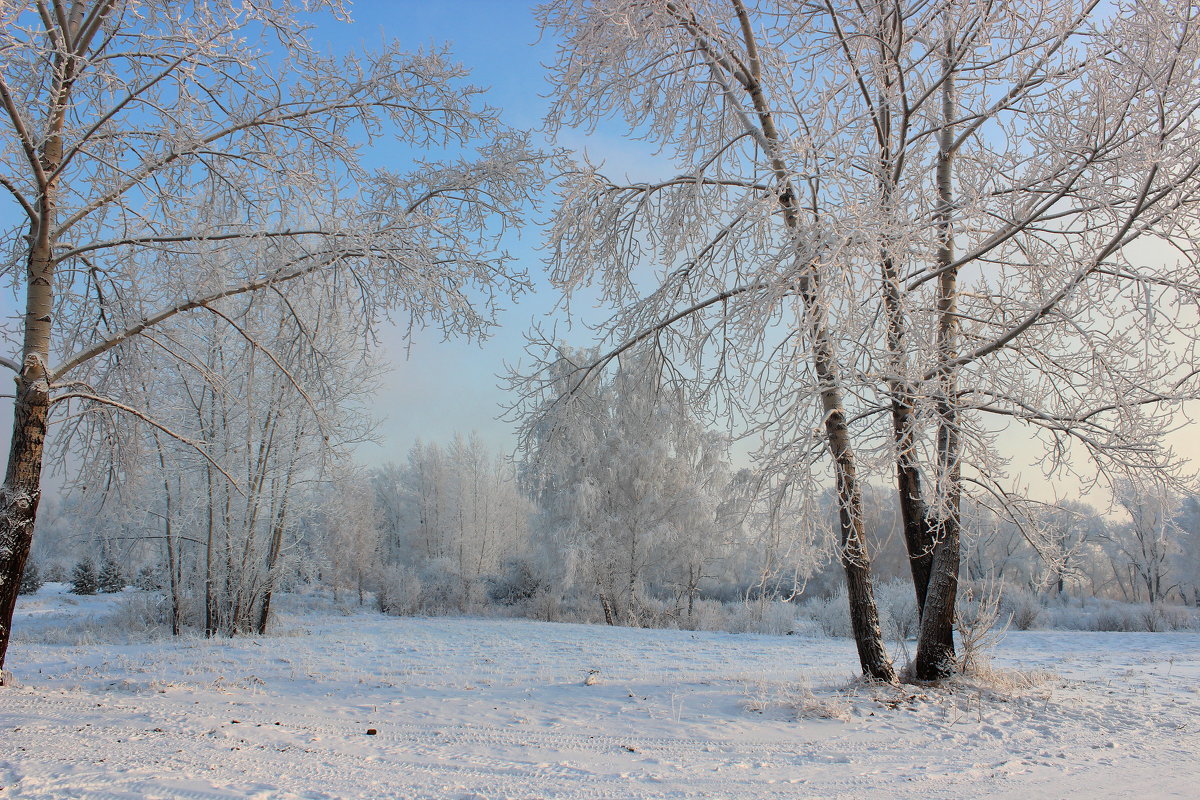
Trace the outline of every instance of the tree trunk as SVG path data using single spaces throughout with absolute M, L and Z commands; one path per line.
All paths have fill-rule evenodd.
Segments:
M 938 501 L 936 517 L 933 521 L 934 545 L 930 579 L 921 621 L 915 665 L 915 676 L 921 680 L 937 680 L 950 676 L 956 668 L 953 634 L 960 556 L 961 447 L 958 414 L 958 368 L 953 364 L 957 354 L 959 321 L 957 315 L 957 270 L 950 268 L 954 260 L 953 223 L 953 120 L 956 113 L 954 91 L 954 54 L 952 31 L 948 30 L 945 53 L 943 57 L 942 120 L 936 178 L 939 202 L 935 214 L 939 245 L 935 260 L 939 275 L 937 302 L 939 317 L 937 333 L 939 362 L 937 399 L 938 429 L 937 439 Z
M 880 266 L 887 347 L 892 374 L 887 381 L 892 416 L 896 485 L 905 543 L 918 607 L 918 620 L 923 614 L 933 555 L 933 535 L 923 492 L 917 449 L 916 387 L 907 376 L 908 347 L 906 341 L 909 327 L 902 300 L 901 278 L 896 265 L 893 240 L 885 237 L 880 250 Z M 894 116 L 897 110 L 892 95 L 899 83 L 892 70 L 901 69 L 895 60 L 899 51 L 897 36 L 904 23 L 895 17 L 896 12 L 889 8 L 881 11 L 876 32 L 882 69 L 875 109 L 879 149 L 877 181 L 884 218 L 890 220 L 897 219 L 896 196 L 903 167 L 898 152 L 903 150 L 904 142 L 895 142 Z M 899 126 L 901 139 L 906 126 L 902 122 Z
M 812 345 L 812 366 L 817 378 L 824 415 L 825 440 L 833 462 L 839 509 L 841 549 L 840 558 L 847 582 L 851 621 L 861 666 L 867 678 L 895 683 L 896 675 L 883 643 L 870 575 L 870 561 L 865 542 L 861 491 L 857 481 L 856 460 L 846 421 L 842 384 L 825 302 L 819 291 L 820 275 L 819 266 L 810 255 L 798 252 L 796 256 L 796 287 L 803 304 L 805 320 Z M 740 0 L 733 0 L 751 67 L 749 73 L 740 72 L 734 76 L 748 95 L 758 119 L 761 136 L 775 181 L 780 212 L 787 231 L 798 242 L 804 237 L 800 209 L 791 171 L 785 161 L 786 143 L 759 78 L 757 45 L 745 6 Z
M 605 593 L 601 592 L 599 596 L 600 602 L 606 623 L 610 626 L 615 626 L 614 614 L 609 599 Z
M 4 484 L 0 489 L 0 667 L 1 671 L 11 635 L 11 626 L 21 579 L 30 550 L 41 493 L 40 485 L 50 399 L 48 368 L 53 308 L 54 261 L 51 234 L 56 216 L 57 178 L 51 178 L 41 188 L 36 219 L 30 223 L 26 281 L 26 309 L 23 321 L 24 332 L 22 370 L 16 377 L 13 430 Z M 39 155 L 43 174 L 53 177 L 62 160 L 62 112 L 51 114 L 53 124 Z M 61 96 L 69 80 L 69 66 L 62 56 L 56 59 L 55 81 L 56 95 Z
M 826 411 L 826 431 L 834 461 L 841 533 L 840 561 L 846 576 L 851 623 L 863 674 L 871 678 L 891 683 L 896 681 L 896 675 L 883 643 L 878 612 L 874 597 L 870 569 L 870 560 L 865 543 L 861 491 L 857 481 L 856 468 L 843 409 L 833 403 L 841 398 L 828 391 L 823 393 Z
M 11 626 L 23 571 L 30 551 L 38 505 L 41 497 L 40 482 L 49 403 L 49 385 L 43 361 L 37 355 L 29 355 L 17 383 L 12 440 L 5 481 L 0 490 L 0 669 L 2 669 L 11 634 Z

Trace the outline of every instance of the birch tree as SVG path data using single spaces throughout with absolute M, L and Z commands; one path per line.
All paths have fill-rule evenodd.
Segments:
M 374 370 L 367 355 L 356 344 L 356 335 L 320 297 L 293 291 L 285 300 L 274 293 L 222 299 L 203 317 L 180 316 L 157 326 L 155 340 L 171 344 L 171 351 L 122 348 L 124 366 L 97 381 L 92 388 L 115 402 L 131 408 L 154 408 L 154 421 L 173 431 L 171 436 L 118 409 L 88 407 L 64 426 L 64 444 L 83 454 L 80 485 L 103 506 L 141 508 L 155 524 L 142 526 L 143 534 L 160 538 L 175 633 L 185 624 L 200 625 L 209 634 L 265 633 L 279 576 L 297 566 L 299 521 L 324 507 L 344 508 L 349 499 L 319 497 L 313 486 L 328 481 L 348 447 L 368 435 L 371 423 L 354 401 L 356 391 L 370 392 Z M 360 540 L 372 526 L 346 512 L 331 511 L 331 537 L 339 539 L 349 570 L 362 568 Z M 347 494 L 364 492 L 349 476 L 333 484 Z M 188 353 L 187 368 L 179 369 L 174 355 Z M 184 611 L 184 607 L 202 609 L 199 620 Z M 70 412 L 79 402 L 71 398 L 62 406 Z
M 416 442 L 403 466 L 388 465 L 373 474 L 376 512 L 383 526 L 383 565 L 413 571 L 420 576 L 425 594 L 419 601 L 433 610 L 445 610 L 449 605 L 462 613 L 483 603 L 487 581 L 499 573 L 505 560 L 517 557 L 528 548 L 528 522 L 533 509 L 518 486 L 514 466 L 501 456 L 489 452 L 477 435 L 455 435 L 448 445 Z
M 2 363 L 16 374 L 14 430 L 0 505 L 0 658 L 6 650 L 19 575 L 27 557 L 39 500 L 47 421 L 52 405 L 70 398 L 147 418 L 146 409 L 127 408 L 90 389 L 96 375 L 119 366 L 122 346 L 158 347 L 155 328 L 178 316 L 209 313 L 220 298 L 279 289 L 293 282 L 320 282 L 336 307 L 369 324 L 384 308 L 458 334 L 485 331 L 491 297 L 521 288 L 494 234 L 517 222 L 538 162 L 522 136 L 505 131 L 444 51 L 404 52 L 396 43 L 362 56 L 329 57 L 311 46 L 301 11 L 345 13 L 340 2 L 215 2 L 175 5 L 126 0 L 48 0 L 5 6 L 0 12 L 5 68 L 0 84 L 4 155 L 0 181 L 22 221 L 5 234 L 11 256 L 5 265 L 25 308 L 13 334 L 21 351 Z M 396 136 L 403 154 L 445 149 L 445 158 L 416 161 L 406 170 L 368 170 L 359 158 L 363 145 Z

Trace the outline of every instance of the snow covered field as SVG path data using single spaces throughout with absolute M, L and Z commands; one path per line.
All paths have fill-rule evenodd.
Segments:
M 400 618 L 286 606 L 273 637 L 210 641 L 197 638 L 144 640 L 117 632 L 114 597 L 76 598 L 49 587 L 20 602 L 9 663 L 21 686 L 0 691 L 0 798 L 581 798 L 733 798 L 1196 797 L 1200 778 L 1200 633 L 1011 632 L 996 654 L 994 667 L 1043 673 L 945 692 L 912 687 L 891 691 L 852 684 L 853 646 L 846 640 L 627 629 L 475 618 Z

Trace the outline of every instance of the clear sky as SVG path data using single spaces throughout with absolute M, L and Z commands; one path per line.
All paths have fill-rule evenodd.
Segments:
M 535 290 L 502 309 L 493 336 L 482 344 L 443 340 L 439 331 L 420 332 L 409 347 L 397 330 L 384 331 L 382 356 L 394 366 L 384 380 L 376 406 L 384 420 L 379 429 L 381 446 L 364 445 L 358 453 L 365 463 L 402 460 L 415 439 L 446 441 L 456 432 L 476 431 L 496 450 L 509 451 L 515 446 L 510 424 L 498 420 L 508 396 L 497 386 L 504 364 L 522 357 L 525 333 L 534 321 L 544 321 L 558 299 L 548 286 L 537 249 L 538 229 L 530 228 L 508 248 L 534 282 Z M 518 0 L 376 0 L 354 4 L 352 25 L 322 25 L 313 38 L 336 48 L 377 43 L 382 38 L 397 39 L 408 49 L 449 44 L 456 59 L 471 70 L 473 83 L 488 88 L 487 102 L 502 109 L 508 125 L 538 131 L 546 112 L 549 86 L 543 66 L 555 58 L 555 43 L 540 34 L 530 3 Z M 651 154 L 644 144 L 626 141 L 617 133 L 585 134 L 568 132 L 558 138 L 561 145 L 587 149 L 590 156 L 605 159 L 619 169 L 641 172 Z M 591 334 L 579 329 L 574 341 L 585 345 Z
M 537 247 L 538 229 L 532 228 L 509 248 L 534 280 L 535 291 L 501 311 L 494 337 L 483 343 L 443 341 L 439 331 L 419 331 L 410 346 L 398 329 L 383 330 L 380 358 L 391 365 L 373 405 L 383 419 L 379 429 L 380 445 L 362 445 L 358 457 L 367 464 L 402 460 L 416 438 L 443 442 L 456 432 L 477 431 L 495 450 L 510 451 L 514 444 L 510 425 L 497 419 L 507 398 L 497 384 L 505 363 L 522 357 L 525 332 L 533 322 L 543 320 L 557 299 L 544 278 Z M 507 123 L 520 128 L 539 129 L 546 109 L 549 86 L 542 65 L 554 59 L 554 43 L 541 37 L 529 4 L 523 0 L 361 0 L 353 6 L 351 24 L 335 24 L 324 15 L 313 35 L 316 44 L 338 50 L 396 39 L 410 49 L 449 44 L 456 58 L 472 70 L 473 82 L 490 88 L 487 102 L 504 110 Z M 589 135 L 569 132 L 560 138 L 560 145 L 587 149 L 593 158 L 603 158 L 617 173 L 654 174 L 664 167 L 643 143 L 625 141 L 616 130 Z M 1175 435 L 1177 448 L 1200 455 L 1200 437 L 1190 425 Z M 1023 482 L 1047 499 L 1055 492 L 1030 468 Z M 1030 452 L 1014 443 L 1009 449 L 1015 456 L 1013 472 L 1026 471 Z M 0 403 L 0 439 L 7 440 L 11 410 Z M 589 331 L 578 329 L 568 337 L 581 346 L 590 340 Z M 385 163 L 390 153 L 381 145 L 370 157 Z M 10 296 L 0 299 L 0 311 L 12 315 Z M 0 224 L 10 220 L 13 209 L 0 208 Z

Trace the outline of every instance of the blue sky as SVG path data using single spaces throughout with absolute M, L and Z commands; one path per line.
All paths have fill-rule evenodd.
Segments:
M 380 358 L 390 366 L 371 405 L 382 420 L 378 432 L 381 444 L 361 446 L 357 455 L 366 464 L 403 460 L 415 439 L 446 441 L 456 432 L 477 431 L 492 448 L 508 452 L 514 445 L 510 424 L 497 420 L 508 397 L 497 385 L 505 363 L 522 358 L 525 333 L 534 322 L 545 321 L 557 298 L 544 279 L 537 245 L 538 231 L 530 227 L 522 240 L 512 242 L 510 249 L 534 280 L 535 291 L 501 311 L 493 338 L 484 342 L 444 341 L 439 331 L 419 331 L 410 346 L 399 329 L 382 330 Z M 351 24 L 334 23 L 326 14 L 313 19 L 319 23 L 312 37 L 320 48 L 370 47 L 384 39 L 397 39 L 407 48 L 449 45 L 456 58 L 472 70 L 472 82 L 489 88 L 488 103 L 503 109 L 508 123 L 519 128 L 539 129 L 547 105 L 545 97 L 550 88 L 542 65 L 555 59 L 555 42 L 541 36 L 529 4 L 520 0 L 362 0 L 353 7 Z M 624 140 L 620 126 L 593 135 L 569 131 L 560 136 L 560 144 L 575 148 L 586 147 L 591 157 L 607 160 L 610 172 L 642 175 L 663 169 L 645 144 Z M 566 330 L 560 321 L 558 332 L 574 344 L 584 345 L 592 338 L 586 329 Z M 390 150 L 381 142 L 370 155 L 372 162 L 387 163 Z M 1032 457 L 1016 448 L 1015 472 Z M 11 313 L 11 296 L 0 299 L 0 311 Z M 11 423 L 0 418 L 4 440 Z M 8 406 L 0 403 L 0 417 L 10 416 Z M 1178 435 L 1185 441 L 1190 438 L 1187 428 Z M 1036 471 L 1031 471 L 1027 480 L 1037 482 Z
M 368 464 L 402 460 L 415 439 L 446 441 L 456 432 L 477 431 L 492 448 L 508 452 L 515 446 L 511 425 L 497 420 L 509 396 L 498 387 L 498 372 L 523 355 L 524 335 L 534 321 L 544 321 L 558 299 L 544 278 L 537 247 L 538 229 L 530 228 L 508 248 L 534 281 L 535 291 L 501 311 L 493 336 L 485 342 L 444 341 L 439 331 L 419 332 L 409 347 L 399 330 L 384 331 L 382 357 L 392 365 L 374 404 L 383 421 L 379 429 L 381 446 L 363 445 L 358 457 Z M 488 88 L 487 103 L 502 109 L 510 126 L 539 130 L 546 111 L 549 86 L 543 66 L 555 58 L 555 42 L 541 35 L 530 4 L 511 0 L 400 0 L 384 1 L 356 3 L 351 25 L 322 24 L 313 34 L 314 42 L 338 48 L 376 44 L 382 39 L 398 39 L 407 49 L 448 44 L 457 59 L 471 70 L 473 83 Z M 619 130 L 606 133 L 564 132 L 559 143 L 574 148 L 586 148 L 591 156 L 603 158 L 619 172 L 644 166 L 649 154 L 643 144 L 623 140 Z M 580 329 L 569 339 L 581 345 L 591 340 L 589 331 Z M 386 158 L 386 147 L 374 155 Z M 558 332 L 567 333 L 560 321 Z

